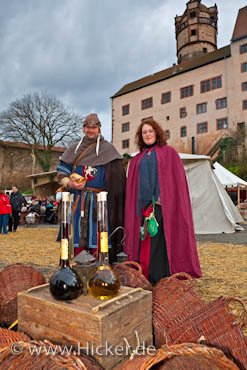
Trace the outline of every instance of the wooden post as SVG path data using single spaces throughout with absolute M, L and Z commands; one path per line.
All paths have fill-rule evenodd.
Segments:
M 239 206 L 240 202 L 240 186 L 238 183 L 237 192 L 237 203 Z

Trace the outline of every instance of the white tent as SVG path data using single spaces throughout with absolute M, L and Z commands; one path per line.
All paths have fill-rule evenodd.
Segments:
M 236 187 L 237 189 L 237 203 L 239 206 L 240 202 L 240 188 L 244 188 L 247 189 L 247 182 L 237 176 L 225 168 L 217 162 L 215 162 L 214 165 L 214 172 L 222 185 L 230 187 Z
M 240 186 L 247 187 L 247 182 L 237 176 L 228 170 L 220 164 L 217 162 L 215 162 L 214 165 L 214 172 L 221 183 L 222 185 L 231 187 L 235 187 Z
M 181 153 L 179 155 L 183 162 L 186 173 L 192 205 L 192 209 L 195 232 L 197 234 L 210 234 L 233 233 L 237 230 L 243 230 L 243 228 L 236 223 L 243 222 L 243 218 L 238 211 L 222 185 L 214 173 L 211 167 L 210 157 L 203 155 L 196 155 Z M 130 155 L 134 156 L 138 153 L 134 153 Z
M 194 224 L 196 234 L 208 234 L 229 233 L 233 233 L 236 229 L 240 230 L 242 228 L 236 223 L 244 221 L 223 187 L 211 168 L 210 157 L 201 155 L 180 154 L 180 158 L 182 159 L 185 169 L 188 182 L 191 199 Z

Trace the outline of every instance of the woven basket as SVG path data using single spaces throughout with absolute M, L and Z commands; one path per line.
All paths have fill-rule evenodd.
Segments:
M 25 334 L 20 332 L 16 332 L 11 330 L 5 329 L 0 328 L 0 348 L 2 348 L 8 346 L 12 343 L 18 342 L 21 341 L 29 341 L 29 337 Z
M 165 333 L 167 343 L 171 344 L 189 342 L 196 342 L 200 341 L 209 346 L 212 346 L 222 350 L 227 356 L 233 359 L 240 369 L 247 369 L 247 344 L 242 332 L 241 329 L 246 323 L 246 310 L 243 303 L 240 299 L 228 297 L 220 297 L 211 302 L 188 318 L 185 321 L 167 329 Z M 232 312 L 230 304 L 236 303 L 241 305 L 242 311 L 240 317 L 237 319 Z
M 192 344 L 184 343 L 184 344 L 169 346 L 164 346 L 158 350 L 155 355 L 137 356 L 132 360 L 129 360 L 122 365 L 122 370 L 146 370 L 150 369 L 161 370 L 238 370 L 238 367 L 224 355 L 222 351 L 197 344 Z
M 164 331 L 168 328 L 183 321 L 187 318 L 206 305 L 194 290 L 194 281 L 190 275 L 186 273 L 178 273 L 166 278 L 161 279 L 155 286 L 153 290 L 153 322 L 155 341 L 156 346 L 159 347 L 165 343 Z
M 122 285 L 134 288 L 138 288 L 139 287 L 148 290 L 152 291 L 153 289 L 152 285 L 145 277 L 142 273 L 142 269 L 140 265 L 136 262 L 132 261 L 126 261 L 121 263 L 114 266 L 114 270 L 117 271 L 118 274 Z
M 46 282 L 44 277 L 39 271 L 32 267 L 24 264 L 17 263 L 17 264 L 10 265 L 0 270 L 0 322 L 10 324 L 17 319 L 17 293 L 21 291 L 26 290 L 32 287 L 44 284 Z
M 69 352 L 71 348 L 70 346 L 55 345 L 47 341 L 32 341 L 28 342 L 21 342 L 13 347 L 7 347 L 0 349 L 0 358 L 1 370 L 31 369 L 54 370 L 102 370 L 101 366 L 97 364 L 95 360 L 90 357 L 83 354 L 77 355 L 71 351 Z

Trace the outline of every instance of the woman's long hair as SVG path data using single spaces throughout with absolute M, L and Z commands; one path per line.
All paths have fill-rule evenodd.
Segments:
M 158 122 L 151 118 L 143 121 L 138 128 L 135 137 L 135 142 L 139 150 L 141 151 L 145 148 L 145 144 L 142 137 L 142 129 L 145 124 L 150 125 L 154 130 L 156 134 L 156 142 L 158 146 L 162 146 L 166 145 L 166 138 L 165 133 L 161 126 L 158 123 Z

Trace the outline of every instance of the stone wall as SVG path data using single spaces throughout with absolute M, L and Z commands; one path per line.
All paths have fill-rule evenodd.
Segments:
M 23 191 L 31 188 L 31 180 L 25 177 L 32 174 L 44 172 L 38 161 L 32 155 L 32 150 L 27 145 L 20 143 L 16 143 L 0 142 L 0 187 L 4 189 L 11 189 L 12 185 L 15 184 L 17 185 L 19 189 Z M 63 153 L 63 148 L 54 148 L 52 155 L 52 165 L 50 170 L 54 170 L 59 160 L 59 156 Z M 39 154 L 43 155 L 44 151 L 41 149 Z

